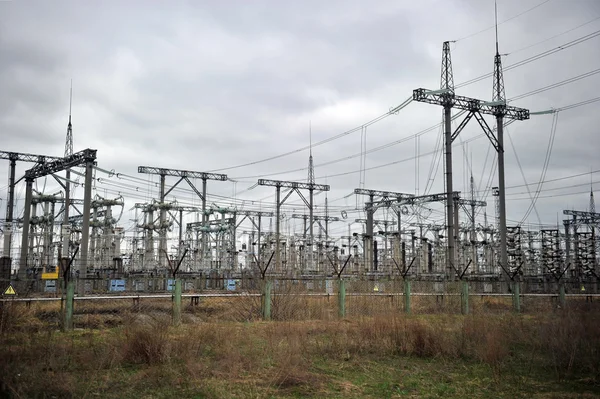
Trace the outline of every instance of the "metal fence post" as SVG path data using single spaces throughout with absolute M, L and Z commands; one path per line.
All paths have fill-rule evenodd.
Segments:
M 66 296 L 66 301 L 64 317 L 64 325 L 63 327 L 64 331 L 69 331 L 73 329 L 73 313 L 74 303 L 75 281 L 68 281 L 67 285 Z
M 518 313 L 521 311 L 520 292 L 520 285 L 518 281 L 514 281 L 513 284 L 513 303 L 514 311 Z
M 469 286 L 468 281 L 466 281 L 462 280 L 461 283 L 462 287 L 461 296 L 461 313 L 466 316 L 469 312 Z
M 175 282 L 174 292 L 173 305 L 173 323 L 176 327 L 181 324 L 181 312 L 182 290 L 182 284 L 181 279 L 176 279 Z
M 411 284 L 410 280 L 406 279 L 404 281 L 404 307 L 405 313 L 409 314 L 411 311 Z
M 272 281 L 268 280 L 264 280 L 262 307 L 263 319 L 266 320 L 271 320 L 271 297 Z
M 346 292 L 345 281 L 341 279 L 339 281 L 339 288 L 338 286 L 339 292 L 338 298 L 339 304 L 339 317 L 343 319 L 346 315 L 345 302 Z
M 565 286 L 564 282 L 560 282 L 559 289 L 559 302 L 561 307 L 564 308 L 566 305 Z

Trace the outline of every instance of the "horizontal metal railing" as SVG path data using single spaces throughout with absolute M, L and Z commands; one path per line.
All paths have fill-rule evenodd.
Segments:
M 74 301 L 113 300 L 124 300 L 128 299 L 132 300 L 147 299 L 173 299 L 173 294 L 151 294 L 147 295 L 107 295 L 85 296 L 75 296 Z M 228 294 L 212 293 L 190 293 L 186 294 L 182 294 L 182 298 L 222 298 L 245 297 L 261 297 L 262 293 L 232 293 Z M 65 297 L 12 297 L 8 298 L 0 298 L 0 302 L 42 302 L 63 301 Z M 403 297 L 404 293 L 400 292 L 394 293 L 356 293 L 346 293 L 346 296 L 363 297 Z M 301 293 L 297 294 L 279 293 L 274 293 L 275 296 L 294 296 L 317 297 L 337 297 L 338 293 Z M 410 297 L 423 297 L 432 296 L 436 297 L 445 296 L 461 296 L 461 293 L 416 293 L 412 292 Z M 512 297 L 514 294 L 506 293 L 469 293 L 469 297 Z M 548 294 L 525 293 L 520 295 L 520 297 L 537 297 L 558 298 L 559 294 L 546 293 Z M 600 297 L 600 294 L 565 294 L 565 297 L 574 298 L 595 298 Z

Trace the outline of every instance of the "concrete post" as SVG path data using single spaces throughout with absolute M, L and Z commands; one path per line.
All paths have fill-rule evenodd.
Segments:
M 268 280 L 264 280 L 263 294 L 262 303 L 262 312 L 264 320 L 271 320 L 271 299 L 272 281 Z
M 338 289 L 339 289 L 338 301 L 339 305 L 338 304 L 339 316 L 340 318 L 344 318 L 346 315 L 345 303 L 346 291 L 345 282 L 343 279 L 339 279 L 339 285 Z
M 404 283 L 404 307 L 405 313 L 410 314 L 411 312 L 411 281 L 405 278 Z
M 72 320 L 73 314 L 74 302 L 75 282 L 69 280 L 67 284 L 66 299 L 66 303 L 64 317 L 64 322 L 63 331 L 69 331 L 73 329 L 73 318 Z
M 520 313 L 521 309 L 520 296 L 520 285 L 518 281 L 514 281 L 513 284 L 513 307 L 515 312 Z
M 181 315 L 182 287 L 182 283 L 181 279 L 175 279 L 175 287 L 173 301 L 173 322 L 174 326 L 179 326 L 181 323 Z
M 469 314 L 469 286 L 468 281 L 462 280 L 461 283 L 462 288 L 461 293 L 461 312 L 464 316 L 465 315 Z

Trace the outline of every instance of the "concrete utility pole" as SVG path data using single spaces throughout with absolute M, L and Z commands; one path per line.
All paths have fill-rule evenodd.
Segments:
M 516 120 L 522 120 L 529 119 L 529 110 L 507 105 L 502 93 L 502 100 L 486 102 L 473 98 L 456 95 L 449 79 L 451 74 L 449 42 L 445 42 L 443 47 L 442 76 L 442 85 L 447 86 L 437 90 L 430 90 L 422 88 L 413 90 L 413 100 L 442 106 L 444 107 L 445 141 L 447 201 L 447 225 L 448 245 L 447 268 L 450 271 L 455 268 L 455 254 L 454 250 L 455 232 L 453 216 L 452 183 L 452 143 L 472 118 L 475 118 L 498 153 L 499 184 L 501 205 L 500 214 L 501 221 L 500 242 L 501 262 L 506 266 L 507 257 L 506 246 L 506 217 L 505 213 L 503 139 L 502 128 L 503 118 L 507 117 Z M 466 116 L 453 133 L 451 131 L 451 108 L 456 108 L 467 112 Z M 496 87 L 498 81 L 502 83 L 500 57 L 497 53 L 495 64 L 495 92 L 504 92 L 503 84 Z M 498 125 L 498 133 L 496 137 L 481 114 L 495 115 Z
M 313 215 L 313 197 L 314 191 L 330 191 L 330 186 L 321 184 L 286 181 L 259 179 L 258 181 L 258 185 L 265 186 L 272 186 L 276 188 L 276 238 L 275 261 L 275 269 L 279 271 L 282 269 L 280 251 L 280 209 L 284 202 L 292 195 L 295 191 L 309 209 L 310 215 L 310 225 L 314 224 Z M 282 187 L 291 189 L 281 201 L 281 189 Z M 300 190 L 309 190 L 310 200 L 307 200 Z M 311 255 L 313 242 L 312 243 L 313 238 L 311 235 L 311 240 L 309 254 L 310 259 L 312 259 Z
M 202 202 L 202 221 L 205 226 L 208 221 L 208 216 L 206 210 L 207 180 L 211 180 L 224 181 L 228 180 L 227 175 L 211 173 L 172 169 L 144 166 L 138 166 L 138 173 L 152 174 L 161 176 L 160 195 L 161 204 L 163 204 L 167 195 L 181 182 L 185 180 Z M 166 209 L 161 208 L 160 213 L 161 228 L 160 235 L 159 248 L 166 249 L 166 230 L 162 227 L 162 223 L 166 221 Z M 207 244 L 207 231 L 202 231 L 202 251 L 203 263 L 207 254 L 208 245 Z M 165 176 L 170 176 L 179 177 L 179 180 L 167 190 L 165 184 Z M 202 192 L 200 192 L 190 180 L 190 178 L 198 178 L 202 180 Z M 159 251 L 159 266 L 167 266 L 164 264 L 164 251 Z

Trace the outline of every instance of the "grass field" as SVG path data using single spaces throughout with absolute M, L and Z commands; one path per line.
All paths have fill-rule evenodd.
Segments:
M 57 330 L 19 329 L 16 323 L 3 323 L 0 354 L 1 395 L 14 398 L 49 397 L 157 398 L 290 397 L 343 398 L 430 397 L 460 398 L 471 397 L 507 397 L 572 398 L 600 396 L 600 313 L 596 310 L 565 310 L 530 315 L 498 314 L 491 313 L 468 316 L 437 314 L 407 316 L 397 312 L 370 317 L 355 317 L 345 320 L 250 322 L 201 322 L 174 328 L 167 314 L 132 314 L 119 326 L 62 333 Z

